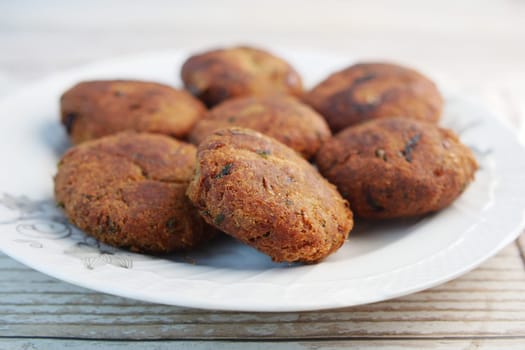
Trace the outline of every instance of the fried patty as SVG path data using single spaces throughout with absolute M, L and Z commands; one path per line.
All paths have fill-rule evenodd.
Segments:
M 212 50 L 192 56 L 182 65 L 181 77 L 187 89 L 209 106 L 213 106 L 227 99 L 240 96 L 257 96 L 280 93 L 300 96 L 303 90 L 301 77 L 295 69 L 284 60 L 266 51 L 252 47 L 241 46 Z
M 180 138 L 184 138 L 206 111 L 205 106 L 186 91 L 180 90 L 161 84 L 150 82 L 126 80 L 108 80 L 106 81 L 88 81 L 79 83 L 68 90 L 63 94 L 60 101 L 61 109 L 61 120 L 71 140 L 75 144 L 123 131 L 130 130 L 141 132 L 158 133 Z
M 428 78 L 413 69 L 389 63 L 359 63 L 331 75 L 321 82 L 305 95 L 304 100 L 325 117 L 333 132 L 339 131 L 349 126 L 373 119 L 388 117 L 403 117 L 436 123 L 442 114 L 443 100 L 435 84 Z
M 306 158 L 312 157 L 318 150 L 322 143 L 331 136 L 330 130 L 323 117 L 308 106 L 289 96 L 276 95 L 261 97 L 244 97 L 228 100 L 211 109 L 204 118 L 197 123 L 190 135 L 190 139 L 193 143 L 198 144 L 217 129 L 225 127 L 237 126 L 252 129 L 274 138 L 300 153 Z
M 211 239 L 216 231 L 206 225 L 185 195 L 186 189 L 194 171 L 196 159 L 196 149 L 193 145 L 181 142 L 162 135 L 144 134 L 125 132 L 84 143 L 72 148 L 63 156 L 54 180 L 56 201 L 62 207 L 70 221 L 86 233 L 107 244 L 138 252 L 153 253 L 168 253 L 192 248 Z
M 252 130 L 239 128 L 227 128 L 218 130 L 208 137 L 199 145 L 197 153 L 198 163 L 196 173 L 188 188 L 187 194 L 207 222 L 230 235 L 268 255 L 276 262 L 298 262 L 313 263 L 321 260 L 338 249 L 344 242 L 353 226 L 353 217 L 348 205 L 335 188 L 320 175 L 315 168 L 291 149 L 275 140 Z
M 315 158 L 320 171 L 330 182 L 334 183 L 345 198 L 349 200 L 356 216 L 373 219 L 383 219 L 416 216 L 439 210 L 451 204 L 463 191 L 473 179 L 478 166 L 470 149 L 461 143 L 456 134 L 450 130 L 438 127 L 434 124 L 405 118 L 384 118 L 370 121 L 354 127 L 347 128 L 325 143 Z

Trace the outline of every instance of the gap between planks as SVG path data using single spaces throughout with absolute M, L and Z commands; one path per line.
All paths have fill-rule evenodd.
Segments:
M 0 338 L 0 348 L 7 344 L 10 350 L 21 350 L 46 348 L 56 350 L 69 349 L 67 350 L 100 348 L 109 350 L 116 349 L 123 349 L 130 350 L 145 349 L 168 350 L 181 348 L 199 350 L 212 348 L 218 350 L 235 350 L 239 349 L 264 350 L 269 348 L 277 350 L 288 350 L 349 349 L 375 349 L 390 350 L 413 349 L 432 349 L 436 350 L 455 349 L 473 349 L 482 350 L 497 349 L 522 350 L 523 343 L 525 338 L 505 336 L 507 337 L 487 337 L 465 338 L 428 338 L 424 339 L 418 338 L 357 338 L 349 340 L 334 339 L 318 340 L 299 339 L 292 341 L 281 339 L 253 341 L 231 340 L 212 341 L 184 340 L 141 340 L 137 341 L 121 340 L 87 340 L 41 337 L 14 337 Z
M 503 322 L 486 322 L 482 323 L 462 322 L 414 322 L 398 321 L 385 323 L 364 322 L 351 324 L 336 322 L 321 325 L 288 323 L 284 324 L 266 325 L 255 324 L 233 325 L 224 324 L 218 325 L 169 325 L 155 324 L 138 326 L 134 325 L 114 325 L 110 326 L 94 324 L 64 325 L 56 325 L 40 324 L 31 326 L 23 325 L 15 325 L 0 328 L 0 335 L 9 336 L 34 336 L 43 335 L 51 337 L 93 339 L 121 339 L 125 337 L 129 339 L 240 339 L 252 340 L 285 339 L 329 339 L 376 338 L 388 337 L 392 338 L 461 337 L 474 337 L 525 336 L 525 322 L 520 322 L 507 325 Z

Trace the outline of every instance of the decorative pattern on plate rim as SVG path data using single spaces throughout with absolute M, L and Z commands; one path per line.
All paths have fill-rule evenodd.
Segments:
M 68 239 L 72 241 L 73 245 L 64 250 L 64 254 L 72 256 L 80 260 L 86 268 L 91 270 L 108 264 L 121 268 L 130 269 L 134 266 L 132 257 L 115 248 L 105 245 L 86 235 L 69 223 L 67 219 L 52 199 L 42 200 L 32 200 L 23 195 L 18 196 L 2 193 L 0 197 L 0 213 L 5 215 L 0 215 L 0 225 L 13 230 L 23 237 L 12 240 L 21 244 L 26 244 L 33 248 L 43 248 L 46 241 Z

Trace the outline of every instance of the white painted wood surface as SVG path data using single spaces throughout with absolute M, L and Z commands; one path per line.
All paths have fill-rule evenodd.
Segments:
M 220 1 L 102 1 L 76 2 L 53 0 L 44 2 L 19 0 L 0 2 L 0 95 L 8 93 L 37 78 L 101 58 L 165 48 L 187 48 L 191 50 L 232 43 L 256 43 L 270 48 L 274 46 L 334 52 L 361 59 L 376 58 L 396 60 L 414 65 L 446 82 L 462 93 L 475 96 L 524 135 L 525 87 L 525 2 L 517 0 L 497 1 L 460 1 L 419 2 L 414 0 L 390 1 L 282 1 L 246 2 L 235 0 Z M 78 349 L 93 348 L 112 349 L 167 348 L 214 349 L 341 349 L 350 347 L 362 349 L 525 349 L 525 241 L 523 237 L 474 271 L 450 283 L 403 298 L 359 307 L 318 312 L 290 313 L 258 313 L 214 312 L 144 303 L 94 292 L 64 283 L 34 271 L 0 254 L 0 349 Z

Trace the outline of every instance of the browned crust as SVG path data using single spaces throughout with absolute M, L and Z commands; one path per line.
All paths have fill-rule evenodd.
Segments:
M 227 99 L 240 96 L 257 96 L 280 93 L 300 96 L 303 90 L 301 77 L 290 64 L 280 58 L 260 49 L 244 46 L 213 50 L 192 56 L 183 64 L 181 71 L 181 77 L 187 89 L 209 106 L 217 104 Z
M 346 127 L 372 119 L 388 117 L 406 117 L 431 122 L 437 122 L 441 116 L 443 100 L 436 86 L 432 81 L 415 70 L 393 64 L 383 63 L 360 63 L 335 73 L 331 75 L 306 94 L 304 100 L 325 117 L 333 132 L 342 130 Z
M 457 136 L 451 131 L 429 123 L 403 118 L 386 118 L 371 121 L 346 129 L 324 144 L 316 158 L 319 169 L 328 180 L 337 185 L 340 192 L 350 201 L 352 209 L 357 216 L 365 218 L 380 219 L 415 216 L 439 210 L 453 202 L 473 179 L 478 165 L 470 149 L 461 143 Z
M 196 151 L 194 146 L 161 135 L 141 134 L 126 132 L 84 143 L 69 150 L 62 159 L 55 179 L 55 198 L 73 224 L 102 242 L 134 251 L 150 253 L 167 253 L 180 250 L 186 250 L 209 240 L 215 234 L 204 223 L 185 195 L 188 183 L 194 171 Z
M 306 158 L 312 157 L 318 150 L 322 143 L 331 136 L 330 130 L 323 117 L 308 106 L 290 96 L 279 96 L 251 97 L 244 97 L 228 100 L 211 109 L 203 119 L 198 122 L 190 134 L 190 141 L 198 144 L 217 129 L 226 127 L 237 126 L 252 129 L 274 138 L 298 152 Z
M 106 81 L 88 81 L 79 83 L 68 90 L 61 96 L 61 120 L 72 142 L 76 144 L 89 140 L 127 130 L 142 132 L 158 133 L 180 138 L 185 137 L 207 110 L 203 104 L 186 91 L 175 89 L 166 85 L 150 82 L 127 80 L 108 80 Z
M 198 146 L 198 164 L 196 174 L 188 188 L 187 194 L 200 211 L 206 221 L 234 237 L 272 257 L 273 261 L 300 262 L 311 263 L 319 261 L 335 251 L 342 245 L 353 225 L 352 215 L 347 203 L 333 187 L 306 161 L 289 148 L 273 139 L 251 130 L 239 128 L 218 129 Z

